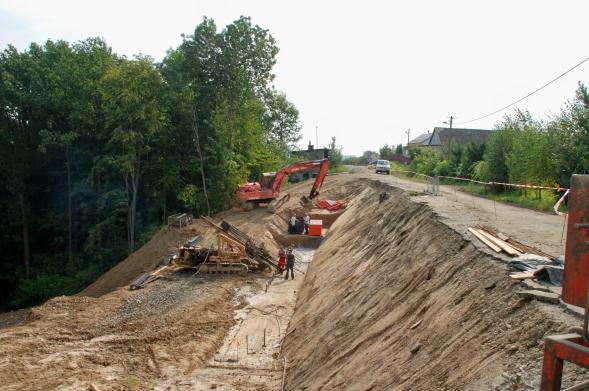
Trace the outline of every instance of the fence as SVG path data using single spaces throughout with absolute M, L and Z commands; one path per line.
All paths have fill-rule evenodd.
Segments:
M 180 228 L 184 227 L 188 225 L 192 222 L 193 218 L 194 217 L 190 214 L 182 213 L 178 214 L 175 214 L 168 217 L 168 225 L 170 226 L 174 226 Z
M 440 195 L 439 181 L 439 177 L 435 176 L 437 177 L 426 176 L 426 192 L 436 196 Z

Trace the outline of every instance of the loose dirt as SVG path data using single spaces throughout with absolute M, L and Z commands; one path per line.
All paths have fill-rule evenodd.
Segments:
M 508 278 L 504 259 L 495 257 L 468 234 L 466 227 L 483 224 L 552 255 L 562 254 L 562 218 L 480 199 L 442 187 L 442 197 L 424 195 L 425 185 L 360 170 L 356 173 L 327 176 L 321 196 L 333 199 L 352 197 L 344 212 L 326 217 L 327 235 L 318 249 L 305 275 L 299 273 L 293 282 L 275 279 L 266 293 L 267 275 L 196 275 L 192 272 L 168 274 L 139 291 L 128 291 L 128 284 L 142 272 L 152 270 L 184 240 L 201 234 L 205 245 L 215 244 L 215 232 L 200 220 L 183 229 L 167 228 L 77 296 L 55 298 L 29 312 L 7 314 L 0 330 L 0 377 L 4 390 L 86 389 L 92 384 L 101 390 L 178 389 L 279 390 L 286 357 L 286 390 L 312 389 L 447 390 L 477 389 L 522 390 L 538 386 L 544 335 L 564 332 L 583 322 L 555 305 L 522 300 L 514 293 L 520 286 Z M 300 203 L 300 196 L 309 193 L 310 181 L 285 188 L 292 197 L 273 214 L 262 208 L 247 212 L 227 211 L 214 216 L 217 221 L 225 219 L 264 244 L 270 253 L 276 253 L 280 244 L 310 244 L 306 237 L 286 235 L 286 220 L 293 214 L 323 214 Z M 565 387 L 588 377 L 582 369 L 565 367 Z M 266 327 L 266 347 L 261 343 Z M 389 196 L 381 202 L 383 192 Z
M 287 389 L 405 390 L 530 389 L 537 387 L 540 377 L 544 336 L 564 332 L 582 322 L 565 313 L 557 306 L 520 299 L 515 293 L 519 284 L 508 279 L 505 263 L 480 251 L 450 226 L 442 223 L 435 203 L 444 204 L 442 197 L 426 203 L 424 196 L 416 197 L 386 184 L 388 178 L 374 180 L 371 175 L 364 191 L 351 202 L 346 211 L 333 225 L 328 236 L 317 252 L 299 296 L 291 325 L 293 331 L 285 341 L 284 353 L 290 363 L 287 374 Z M 565 385 L 573 384 L 587 374 L 573 368 L 565 375 Z M 461 215 L 461 224 L 481 219 L 467 212 Z M 380 203 L 382 193 L 387 193 L 388 198 Z M 517 227 L 511 227 L 510 232 L 516 232 Z M 448 214 L 443 223 L 452 217 Z M 555 233 L 561 227 L 553 227 Z

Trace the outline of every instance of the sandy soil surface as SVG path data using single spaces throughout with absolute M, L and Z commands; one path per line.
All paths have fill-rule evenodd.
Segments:
M 268 275 L 255 274 L 242 277 L 230 275 L 194 276 L 194 271 L 183 273 L 169 273 L 139 291 L 128 291 L 128 284 L 143 272 L 153 270 L 161 263 L 163 257 L 174 252 L 178 244 L 197 234 L 203 236 L 202 244 L 208 246 L 216 244 L 215 230 L 197 219 L 193 224 L 181 229 L 164 227 L 153 239 L 105 274 L 78 296 L 54 298 L 41 306 L 0 315 L 0 388 L 9 390 L 86 389 L 91 385 L 101 390 L 185 389 L 216 388 L 235 389 L 247 384 L 250 389 L 267 389 L 283 379 L 279 365 L 274 366 L 276 346 L 283 336 L 294 308 L 298 288 L 302 283 L 302 275 L 293 281 L 275 281 L 266 294 L 264 288 Z M 309 191 L 310 182 L 288 187 L 295 197 L 285 205 L 282 214 L 270 214 L 265 208 L 247 212 L 227 211 L 214 216 L 217 221 L 226 219 L 247 233 L 273 253 L 277 253 L 278 245 L 273 236 L 273 232 L 283 238 L 288 215 L 304 210 L 298 198 Z M 228 360 L 236 341 L 241 343 L 242 354 L 237 362 L 219 362 L 214 359 Z M 250 336 L 255 354 L 245 355 L 245 335 Z M 252 374 L 240 367 L 250 367 L 258 373 L 257 380 L 246 381 Z M 267 325 L 267 345 L 261 349 L 263 324 Z M 277 315 L 280 320 L 280 333 L 274 321 Z
M 514 293 L 520 286 L 508 279 L 504 262 L 492 256 L 465 229 L 472 225 L 487 225 L 553 255 L 561 254 L 562 218 L 501 204 L 443 188 L 440 198 L 422 194 L 426 185 L 375 174 L 360 169 L 358 173 L 333 175 L 326 178 L 321 197 L 336 199 L 350 196 L 352 200 L 337 220 L 330 215 L 327 234 L 305 277 L 286 282 L 275 280 L 266 294 L 267 275 L 230 276 L 195 276 L 191 273 L 169 274 L 140 291 L 128 291 L 127 284 L 142 272 L 151 270 L 183 240 L 199 233 L 207 245 L 215 242 L 214 231 L 199 221 L 184 229 L 163 228 L 152 240 L 93 284 L 79 296 L 55 298 L 34 309 L 0 316 L 0 377 L 3 389 L 85 389 L 92 383 L 100 390 L 179 389 L 267 390 L 279 389 L 285 357 L 287 362 L 286 389 L 457 389 L 528 389 L 537 385 L 544 335 L 566 331 L 582 322 L 557 306 L 521 299 Z M 305 239 L 284 234 L 289 216 L 307 211 L 299 198 L 309 192 L 310 182 L 287 186 L 284 192 L 293 196 L 274 215 L 263 208 L 248 212 L 228 211 L 215 215 L 216 221 L 227 219 L 275 253 L 279 245 L 305 243 Z M 567 368 L 565 380 L 568 386 L 587 375 Z M 385 191 L 390 198 L 379 204 L 379 195 Z M 260 345 L 266 327 L 266 346 Z M 287 335 L 281 348 L 277 343 Z
M 174 275 L 155 282 L 147 289 L 138 291 L 118 290 L 98 299 L 87 297 L 60 297 L 52 299 L 42 306 L 34 308 L 23 325 L 3 330 L 0 334 L 0 376 L 3 384 L 2 388 L 11 390 L 86 389 L 91 383 L 102 389 L 150 389 L 154 384 L 154 379 L 167 374 L 172 367 L 175 372 L 189 372 L 198 366 L 218 348 L 225 334 L 233 325 L 231 300 L 234 288 L 241 284 L 238 278 L 229 278 L 219 282 L 182 275 Z
M 544 336 L 568 331 L 572 326 L 579 326 L 581 321 L 555 305 L 523 300 L 516 293 L 520 284 L 508 278 L 505 263 L 480 251 L 460 233 L 464 226 L 483 221 L 524 241 L 532 241 L 538 224 L 545 232 L 546 240 L 533 243 L 548 252 L 560 236 L 560 227 L 551 224 L 553 216 L 497 204 L 499 219 L 490 221 L 488 208 L 472 209 L 460 198 L 415 196 L 421 186 L 411 183 L 404 186 L 410 193 L 388 186 L 395 178 L 360 173 L 349 176 L 354 181 L 368 177 L 364 191 L 352 200 L 346 211 L 333 225 L 328 237 L 317 252 L 299 296 L 295 313 L 291 322 L 292 332 L 285 341 L 284 352 L 290 363 L 287 374 L 287 389 L 406 390 L 449 390 L 478 389 L 519 390 L 537 388 L 540 377 Z M 565 373 L 565 387 L 587 378 L 586 372 L 569 367 Z M 531 218 L 526 221 L 508 215 L 512 209 Z M 379 195 L 386 192 L 389 198 L 379 203 Z
M 271 279 L 260 277 L 250 281 L 237 292 L 234 301 L 243 304 L 235 313 L 235 325 L 226 335 L 222 346 L 206 362 L 202 367 L 188 375 L 177 377 L 169 376 L 159 381 L 156 388 L 165 389 L 181 383 L 193 390 L 241 390 L 245 391 L 280 390 L 283 378 L 284 364 L 283 359 L 280 355 L 281 345 L 294 310 L 297 294 L 303 282 L 305 272 L 315 251 L 311 249 L 299 248 L 295 250 L 297 272 L 294 279 L 285 280 L 280 274 Z

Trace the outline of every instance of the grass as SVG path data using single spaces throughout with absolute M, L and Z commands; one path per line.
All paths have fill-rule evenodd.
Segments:
M 329 168 L 329 172 L 330 174 L 339 173 L 348 173 L 352 170 L 343 165 L 337 165 L 339 166 Z
M 554 194 L 554 192 L 549 190 L 533 190 L 529 189 L 525 191 L 521 189 L 510 189 L 498 191 L 492 189 L 486 185 L 469 183 L 466 185 L 456 185 L 466 192 L 504 203 L 511 204 L 531 209 L 551 212 L 559 196 Z M 560 210 L 565 210 L 564 205 Z
M 521 189 L 492 189 L 490 186 L 455 180 L 441 178 L 441 185 L 450 186 L 454 186 L 465 192 L 477 195 L 486 198 L 505 203 L 532 209 L 551 212 L 553 211 L 554 204 L 558 201 L 559 195 L 550 190 L 535 190 L 529 189 L 525 191 Z M 427 182 L 422 175 L 407 174 L 397 171 L 411 171 L 410 167 L 397 162 L 391 162 L 391 174 L 399 178 L 421 183 Z M 566 207 L 563 205 L 560 211 L 566 211 Z
M 404 179 L 410 180 L 415 182 L 424 183 L 426 182 L 425 177 L 421 175 L 417 175 L 408 173 L 408 174 L 400 172 L 398 171 L 411 171 L 411 168 L 409 166 L 393 161 L 391 164 L 391 175 Z

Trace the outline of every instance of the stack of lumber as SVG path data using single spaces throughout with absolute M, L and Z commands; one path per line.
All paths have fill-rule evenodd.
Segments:
M 511 256 L 519 256 L 523 255 L 524 251 L 519 247 L 511 243 L 506 242 L 507 238 L 503 235 L 504 239 L 500 238 L 499 235 L 495 236 L 487 231 L 480 228 L 469 227 L 468 230 L 476 237 L 482 242 L 497 253 L 504 252 Z

